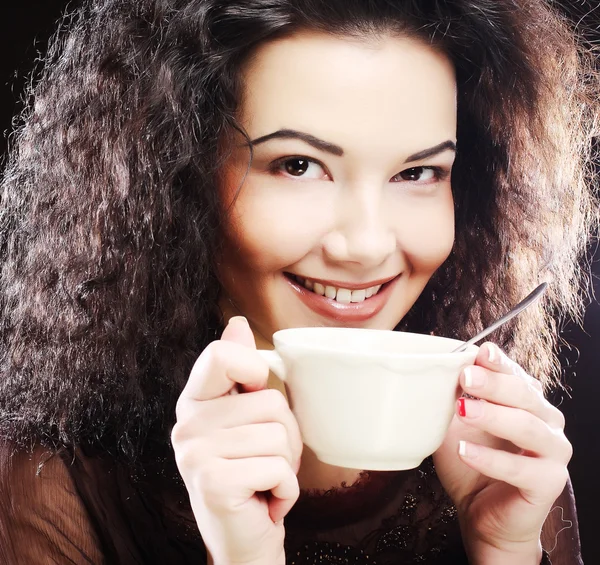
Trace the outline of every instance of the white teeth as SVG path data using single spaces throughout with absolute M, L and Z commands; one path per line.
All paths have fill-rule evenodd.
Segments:
M 319 295 L 338 302 L 346 304 L 363 302 L 366 299 L 370 298 L 378 293 L 382 285 L 373 286 L 366 289 L 356 290 L 352 291 L 348 289 L 338 288 L 313 281 L 309 279 L 304 279 L 300 277 L 296 277 L 297 282 L 309 290 Z
M 337 290 L 335 287 L 331 286 L 326 286 L 325 289 L 325 296 L 330 299 L 336 299 L 337 294 Z
M 362 302 L 366 299 L 366 290 L 362 289 L 364 290 L 358 290 L 352 291 L 351 296 L 351 302 L 355 303 Z
M 337 292 L 336 300 L 337 302 L 347 304 L 351 302 L 352 296 L 352 291 L 351 291 L 347 289 L 338 289 Z
M 313 292 L 321 296 L 324 296 L 325 294 L 325 286 L 320 283 L 315 282 L 314 285 Z

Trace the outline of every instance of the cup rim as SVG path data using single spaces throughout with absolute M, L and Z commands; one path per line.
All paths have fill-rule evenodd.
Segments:
M 334 351 L 341 352 L 350 357 L 377 357 L 381 359 L 395 359 L 399 358 L 416 359 L 426 357 L 430 359 L 441 359 L 456 358 L 460 356 L 470 357 L 480 349 L 477 345 L 469 345 L 464 351 L 458 352 L 423 353 L 396 353 L 364 350 L 358 351 L 336 347 L 327 347 L 315 344 L 296 343 L 286 339 L 286 334 L 302 333 L 309 330 L 319 332 L 332 331 L 346 333 L 372 332 L 383 333 L 391 332 L 425 338 L 432 338 L 454 343 L 458 346 L 465 342 L 454 338 L 394 330 L 388 330 L 365 328 L 332 327 L 320 326 L 313 327 L 307 326 L 279 330 L 273 334 L 273 342 L 277 350 L 276 341 L 285 346 L 294 347 L 306 351 L 326 353 Z

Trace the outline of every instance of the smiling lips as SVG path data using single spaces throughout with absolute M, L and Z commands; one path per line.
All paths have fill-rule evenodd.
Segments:
M 386 302 L 391 288 L 400 277 L 400 275 L 390 278 L 372 282 L 369 286 L 339 283 L 332 281 L 318 281 L 294 275 L 287 275 L 287 279 L 302 301 L 310 308 L 317 313 L 341 322 L 355 322 L 364 321 L 372 317 L 382 310 Z
M 329 299 L 334 300 L 341 304 L 358 303 L 363 302 L 365 299 L 370 298 L 378 293 L 382 286 L 381 284 L 361 289 L 352 290 L 331 285 L 296 276 L 296 281 L 301 284 L 307 289 L 318 295 L 323 296 Z

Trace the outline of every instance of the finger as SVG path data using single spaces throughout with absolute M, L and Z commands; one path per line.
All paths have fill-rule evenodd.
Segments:
M 209 400 L 220 397 L 228 393 L 239 384 L 249 391 L 262 389 L 266 387 L 269 373 L 268 363 L 253 349 L 244 345 L 229 341 L 218 340 L 208 345 L 196 362 L 191 372 L 188 382 L 181 395 L 183 399 L 200 400 Z
M 300 491 L 297 478 L 293 470 L 284 458 L 275 456 L 233 460 L 229 461 L 231 465 L 226 467 L 225 479 L 231 479 L 230 485 L 233 492 L 241 492 L 245 496 L 249 498 L 258 492 L 270 492 L 271 496 L 279 501 L 269 501 L 270 516 L 274 523 L 282 520 L 293 506 L 298 498 Z
M 267 423 L 255 424 L 220 430 L 212 437 L 216 455 L 226 459 L 243 459 L 253 457 L 279 456 L 285 458 L 293 469 L 295 463 L 286 428 L 281 423 Z
M 234 428 L 251 424 L 279 423 L 284 426 L 287 433 L 288 441 L 292 449 L 293 469 L 299 468 L 303 448 L 302 435 L 296 419 L 290 409 L 287 401 L 281 392 L 272 388 L 237 396 L 224 396 L 198 406 L 194 419 L 187 427 L 195 436 L 200 429 L 204 435 L 215 430 L 225 428 Z
M 251 349 L 256 349 L 256 344 L 254 336 L 245 317 L 241 316 L 235 316 L 230 319 L 221 337 L 221 341 L 230 341 L 244 345 L 245 345 Z M 259 390 L 264 387 L 256 387 L 247 384 L 244 386 L 240 387 L 236 385 L 229 390 L 229 394 L 238 394 L 241 388 L 246 391 Z
M 241 316 L 237 316 L 230 319 L 221 336 L 221 340 L 226 341 L 230 341 L 244 345 L 252 349 L 256 349 L 256 345 L 254 336 L 249 326 L 247 319 Z
M 518 408 L 530 412 L 543 420 L 553 427 L 560 429 L 564 429 L 565 422 L 562 413 L 545 399 L 541 387 L 537 381 L 523 372 L 517 365 L 510 361 L 518 370 L 510 369 L 505 362 L 496 362 L 499 370 L 489 369 L 479 365 L 467 367 L 463 370 L 460 380 L 463 390 L 470 395 L 487 400 L 494 403 Z
M 500 373 L 489 370 L 479 366 L 471 366 L 464 369 L 460 379 L 461 386 L 466 393 L 477 398 L 483 399 L 495 404 L 522 409 L 541 419 L 553 428 L 563 430 L 565 425 L 564 415 L 545 398 L 541 390 L 532 384 L 532 380 L 526 380 L 514 374 Z
M 238 396 L 225 396 L 206 402 L 198 403 L 181 410 L 178 417 L 179 423 L 173 431 L 174 442 L 179 442 L 202 435 L 206 436 L 218 430 L 263 423 L 279 423 L 285 427 L 292 453 L 294 463 L 293 468 L 299 467 L 303 446 L 302 436 L 296 419 L 292 413 L 284 396 L 280 391 L 273 389 L 267 389 Z
M 477 428 L 494 436 L 512 442 L 516 447 L 541 457 L 551 458 L 567 464 L 572 455 L 572 447 L 562 432 L 552 428 L 542 420 L 529 412 L 519 409 L 502 406 L 480 400 L 461 398 L 458 402 L 458 416 L 466 424 Z
M 494 372 L 520 377 L 533 387 L 542 392 L 543 388 L 540 382 L 525 372 L 520 365 L 512 360 L 496 345 L 490 342 L 486 342 L 480 347 L 474 363 L 477 366 L 483 367 Z
M 269 510 L 269 515 L 272 521 L 276 524 L 282 520 L 289 512 L 296 502 L 289 499 L 281 499 L 273 496 L 268 500 Z
M 461 460 L 471 468 L 490 478 L 505 482 L 521 490 L 522 495 L 532 504 L 554 501 L 564 489 L 568 476 L 566 465 L 556 464 L 550 466 L 547 459 L 530 457 L 460 440 L 458 450 Z

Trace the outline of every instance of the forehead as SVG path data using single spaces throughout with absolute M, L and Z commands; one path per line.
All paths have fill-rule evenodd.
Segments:
M 243 77 L 244 86 L 240 109 L 240 120 L 252 139 L 282 128 L 300 129 L 350 149 L 361 138 L 369 140 L 370 147 L 387 146 L 395 135 L 399 143 L 419 149 L 420 145 L 456 137 L 456 84 L 453 66 L 444 54 L 418 40 L 406 37 L 381 36 L 365 39 L 348 38 L 315 32 L 302 32 L 286 38 L 269 42 L 259 48 L 245 66 Z

